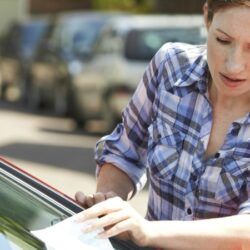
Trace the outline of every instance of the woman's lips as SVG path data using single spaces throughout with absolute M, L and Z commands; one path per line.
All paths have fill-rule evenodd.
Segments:
M 244 80 L 246 79 L 236 78 L 230 77 L 225 75 L 221 73 L 220 72 L 220 77 L 224 84 L 229 87 L 234 88 L 238 87 L 239 86 L 246 81 Z

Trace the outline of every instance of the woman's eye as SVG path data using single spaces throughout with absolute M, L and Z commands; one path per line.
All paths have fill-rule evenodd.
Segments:
M 217 37 L 216 39 L 219 43 L 224 44 L 229 44 L 230 42 L 230 41 L 222 39 Z

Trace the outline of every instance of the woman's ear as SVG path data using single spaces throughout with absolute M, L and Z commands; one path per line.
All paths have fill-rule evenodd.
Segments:
M 208 5 L 206 1 L 203 6 L 203 13 L 205 25 L 207 29 L 209 28 L 208 13 Z

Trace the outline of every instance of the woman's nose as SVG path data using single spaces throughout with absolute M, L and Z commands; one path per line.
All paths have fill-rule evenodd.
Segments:
M 243 51 L 239 49 L 235 49 L 231 51 L 230 52 L 227 58 L 226 63 L 226 69 L 229 74 L 235 75 L 240 73 L 244 71 L 246 67 L 246 62 L 244 58 Z

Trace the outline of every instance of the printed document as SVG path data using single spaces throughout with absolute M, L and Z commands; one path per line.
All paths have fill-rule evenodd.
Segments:
M 97 231 L 89 233 L 85 233 L 81 230 L 84 228 L 93 220 L 82 223 L 75 222 L 77 216 L 75 215 L 57 224 L 47 228 L 40 230 L 30 232 L 45 243 L 48 250 L 72 250 L 70 249 L 79 250 L 115 250 L 108 239 L 97 239 L 96 236 L 101 231 Z

